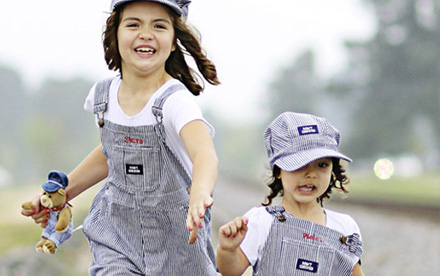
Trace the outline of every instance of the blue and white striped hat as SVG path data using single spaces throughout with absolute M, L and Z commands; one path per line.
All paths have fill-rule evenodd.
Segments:
M 43 184 L 42 186 L 45 191 L 51 193 L 58 191 L 60 188 L 65 189 L 68 185 L 68 177 L 62 172 L 53 170 L 49 172 L 48 177 L 48 181 Z
M 278 116 L 267 128 L 264 133 L 264 140 L 271 167 L 275 165 L 285 171 L 295 171 L 314 161 L 322 158 L 333 157 L 343 159 L 351 163 L 351 159 L 338 151 L 340 136 L 339 131 L 334 127 L 324 118 L 308 114 L 289 112 L 285 112 Z
M 185 18 L 189 17 L 188 16 L 188 7 L 191 2 L 190 0 L 112 0 L 111 5 L 111 9 L 112 11 L 118 7 L 119 6 L 125 3 L 139 1 L 144 1 L 155 2 L 166 5 L 172 8 L 179 16 L 183 16 Z

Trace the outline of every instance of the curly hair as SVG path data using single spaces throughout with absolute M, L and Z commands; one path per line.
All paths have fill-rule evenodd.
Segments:
M 172 19 L 175 35 L 174 42 L 176 49 L 170 55 L 165 64 L 165 70 L 174 78 L 179 80 L 196 96 L 200 94 L 204 89 L 204 85 L 203 80 L 196 71 L 189 66 L 185 59 L 185 55 L 191 56 L 194 60 L 198 69 L 205 80 L 212 85 L 217 85 L 221 82 L 218 80 L 216 68 L 212 61 L 208 59 L 206 54 L 202 48 L 200 43 L 201 37 L 196 29 L 191 30 L 182 17 L 178 16 L 172 9 L 165 6 L 167 9 Z M 119 53 L 117 33 L 121 18 L 121 14 L 126 4 L 119 6 L 111 13 L 106 22 L 106 27 L 103 33 L 103 44 L 106 62 L 110 70 L 117 71 L 122 75 L 121 66 L 121 57 Z
M 334 189 L 347 195 L 348 191 L 345 187 L 345 185 L 349 184 L 349 178 L 345 175 L 346 171 L 341 165 L 338 158 L 332 158 L 333 168 L 329 186 L 325 192 L 321 196 L 317 198 L 317 201 L 322 207 L 324 199 L 330 199 L 333 189 Z M 279 177 L 281 170 L 278 166 L 274 165 L 272 171 L 272 175 L 269 180 L 267 184 L 270 189 L 270 194 L 266 196 L 265 202 L 262 203 L 263 206 L 268 206 L 272 204 L 272 200 L 279 195 L 279 196 L 283 196 L 283 188 L 281 179 L 277 177 Z

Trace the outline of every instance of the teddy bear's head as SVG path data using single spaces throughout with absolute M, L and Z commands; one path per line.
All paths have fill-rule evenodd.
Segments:
M 54 208 L 62 206 L 66 203 L 67 195 L 65 190 L 68 184 L 68 180 L 67 176 L 63 173 L 58 171 L 51 171 L 48 176 L 48 181 L 42 185 L 43 189 L 43 193 L 40 199 L 41 205 L 47 208 Z
M 64 189 L 61 188 L 54 192 L 49 192 L 44 190 L 40 199 L 41 205 L 47 208 L 53 208 L 63 206 L 66 202 L 66 193 Z

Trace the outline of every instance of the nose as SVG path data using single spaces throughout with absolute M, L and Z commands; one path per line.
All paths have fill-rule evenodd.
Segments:
M 139 34 L 139 38 L 142 40 L 152 40 L 153 36 L 152 32 L 150 30 L 146 29 L 141 29 L 143 30 L 140 30 Z
M 49 198 L 45 195 L 43 195 L 40 199 L 41 205 L 48 208 L 51 208 L 51 202 Z
M 308 165 L 303 168 L 306 176 L 308 178 L 313 178 L 317 176 L 315 168 L 312 166 Z

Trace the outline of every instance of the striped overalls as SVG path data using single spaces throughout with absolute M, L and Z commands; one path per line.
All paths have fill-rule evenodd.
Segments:
M 100 121 L 103 152 L 108 160 L 109 173 L 105 184 L 94 200 L 89 214 L 84 223 L 84 232 L 89 241 L 93 257 L 90 274 L 110 276 L 117 275 L 154 275 L 175 276 L 216 275 L 214 251 L 210 240 L 211 222 L 210 210 L 206 211 L 203 228 L 199 229 L 196 244 L 188 244 L 189 233 L 185 223 L 189 201 L 188 189 L 192 181 L 181 164 L 165 143 L 165 134 L 162 122 L 162 108 L 166 99 L 177 90 L 182 89 L 182 85 L 173 85 L 156 100 L 152 109 L 158 124 L 133 127 L 118 125 L 104 119 L 111 80 L 101 82 L 96 86 L 94 111 Z
M 357 233 L 346 237 L 337 231 L 321 225 L 313 223 L 309 221 L 297 218 L 284 211 L 284 208 L 280 206 L 271 206 L 266 208 L 274 217 L 269 236 L 264 248 L 262 258 L 254 267 L 254 275 L 263 276 L 287 275 L 292 276 L 352 276 L 353 261 L 345 254 L 349 252 L 353 253 L 360 258 L 362 251 L 362 244 Z

